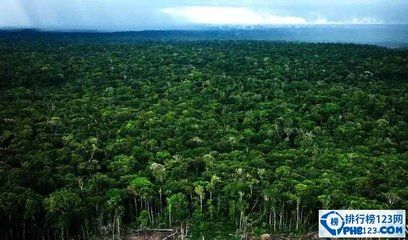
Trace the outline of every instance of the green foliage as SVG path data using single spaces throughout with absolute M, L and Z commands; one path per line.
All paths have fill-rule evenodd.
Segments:
M 49 212 L 52 213 L 59 213 L 64 214 L 68 213 L 72 210 L 73 210 L 77 209 L 80 205 L 81 204 L 81 200 L 78 194 L 72 192 L 68 190 L 63 189 L 52 193 L 49 197 L 44 200 L 45 209 Z
M 183 222 L 187 217 L 187 210 L 188 204 L 185 195 L 181 193 L 180 193 L 170 196 L 167 200 L 167 204 L 168 204 L 167 208 L 169 217 L 169 223 L 170 227 L 173 223 L 179 224 Z
M 25 231 L 26 239 L 73 238 L 114 238 L 121 234 L 122 226 L 135 226 L 140 229 L 189 226 L 191 239 L 235 239 L 244 234 L 279 233 L 289 233 L 315 230 L 318 208 L 408 209 L 408 158 L 407 105 L 408 53 L 372 46 L 341 44 L 280 43 L 247 41 L 193 42 L 136 42 L 114 34 L 108 39 L 82 35 L 57 38 L 40 34 L 34 39 L 11 42 L 0 38 L 0 239 L 22 239 Z
M 135 195 L 142 196 L 148 194 L 152 186 L 152 183 L 145 177 L 134 177 L 130 182 L 128 189 L 132 191 Z
M 147 210 L 143 210 L 140 214 L 139 218 L 138 216 L 139 226 L 143 231 L 147 230 L 150 224 L 149 221 L 150 221 L 149 218 L 149 212 Z

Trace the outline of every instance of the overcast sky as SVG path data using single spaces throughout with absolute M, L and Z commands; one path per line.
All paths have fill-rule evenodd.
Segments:
M 180 29 L 205 25 L 258 25 L 309 24 L 373 24 L 380 23 L 393 24 L 408 23 L 408 0 L 268 0 L 210 0 L 204 1 L 192 0 L 68 0 L 0 0 L 0 28 L 21 27 L 49 29 L 119 30 Z

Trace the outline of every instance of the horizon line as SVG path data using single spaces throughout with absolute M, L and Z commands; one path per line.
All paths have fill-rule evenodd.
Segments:
M 0 27 L 0 31 L 25 31 L 48 32 L 95 32 L 104 33 L 127 32 L 137 32 L 160 31 L 196 31 L 219 30 L 258 30 L 265 29 L 288 28 L 304 28 L 317 26 L 324 27 L 347 27 L 354 26 L 352 27 L 372 26 L 397 26 L 408 25 L 408 23 L 398 22 L 400 23 L 318 23 L 296 24 L 267 24 L 259 25 L 227 24 L 220 25 L 216 24 L 212 25 L 206 24 L 187 25 L 178 27 L 168 28 L 167 27 L 154 29 L 153 28 L 147 29 L 141 29 L 123 28 L 117 27 L 113 28 L 105 27 L 91 27 L 87 28 L 79 27 L 81 28 L 69 27 Z

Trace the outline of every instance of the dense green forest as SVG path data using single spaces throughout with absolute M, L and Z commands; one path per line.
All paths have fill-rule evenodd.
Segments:
M 292 43 L 251 41 L 131 41 L 110 35 L 108 40 L 101 35 L 69 35 L 0 38 L 0 239 L 118 239 L 126 232 L 154 228 L 177 228 L 184 231 L 192 239 L 237 239 L 242 236 L 266 233 L 279 234 L 300 234 L 316 230 L 318 209 L 408 209 L 408 51 L 398 51 L 369 45 Z

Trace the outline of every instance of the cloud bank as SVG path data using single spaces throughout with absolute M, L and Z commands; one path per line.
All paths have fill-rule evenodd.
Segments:
M 281 24 L 305 24 L 306 20 L 302 17 L 273 15 L 269 13 L 259 13 L 247 8 L 239 7 L 225 7 L 203 6 L 183 6 L 185 7 L 166 8 L 162 9 L 162 12 L 176 18 L 180 18 L 191 23 L 201 24 L 245 25 L 258 25 Z
M 190 23 L 195 24 L 222 25 L 292 25 L 315 24 L 380 24 L 385 23 L 372 18 L 353 18 L 349 20 L 341 21 L 330 21 L 324 18 L 312 19 L 307 19 L 303 17 L 295 16 L 287 16 L 277 15 L 270 12 L 258 11 L 249 8 L 241 7 L 230 7 L 208 6 L 182 6 L 180 7 L 162 8 L 161 12 L 173 17 L 173 19 Z

